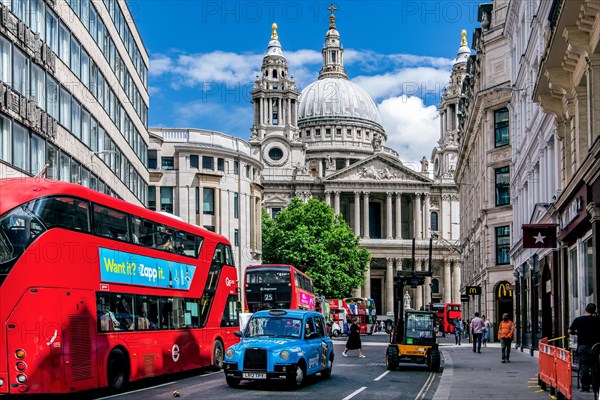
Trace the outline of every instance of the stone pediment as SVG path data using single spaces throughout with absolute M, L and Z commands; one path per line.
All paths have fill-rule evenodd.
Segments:
M 367 158 L 336 172 L 323 180 L 329 182 L 358 182 L 362 181 L 369 182 L 398 182 L 431 183 L 432 180 L 411 169 L 404 166 L 401 162 L 382 155 L 376 155 Z

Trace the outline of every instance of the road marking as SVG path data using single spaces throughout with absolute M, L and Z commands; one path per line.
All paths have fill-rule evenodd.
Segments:
M 348 400 L 352 398 L 366 389 L 368 387 L 361 387 L 361 388 L 352 393 L 341 400 Z
M 102 400 L 114 398 L 123 396 L 128 395 L 134 393 L 145 391 L 174 384 L 178 382 L 174 381 L 150 387 L 140 389 L 123 393 L 104 397 L 98 399 L 98 400 Z
M 420 391 L 415 398 L 415 400 L 419 400 L 423 399 L 430 387 L 433 382 L 433 378 L 435 377 L 435 373 L 434 372 L 430 372 L 430 374 L 428 378 Z
M 538 385 L 534 385 L 536 386 L 528 386 L 528 388 L 537 388 L 541 387 Z
M 374 381 L 378 381 L 380 380 L 390 372 L 389 370 L 383 373 L 378 377 L 374 379 Z

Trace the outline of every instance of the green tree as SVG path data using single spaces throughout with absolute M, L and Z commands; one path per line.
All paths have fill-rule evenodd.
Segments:
M 334 215 L 333 209 L 322 202 L 312 199 L 305 203 L 295 197 L 286 208 L 277 214 L 273 221 L 265 211 L 262 216 L 263 228 L 263 264 L 272 263 L 291 264 L 307 274 L 313 279 L 316 294 L 331 298 L 341 298 L 351 296 L 355 288 L 364 284 L 366 269 L 371 255 L 366 249 L 359 249 L 359 239 L 352 231 L 340 215 Z

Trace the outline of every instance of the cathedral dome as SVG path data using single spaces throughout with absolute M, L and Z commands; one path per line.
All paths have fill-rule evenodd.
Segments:
M 300 96 L 299 103 L 298 118 L 299 122 L 306 120 L 328 118 L 342 118 L 350 120 L 361 120 L 381 125 L 381 118 L 378 110 L 374 102 L 367 92 L 357 85 L 349 80 L 336 78 L 323 78 L 312 83 L 303 90 Z

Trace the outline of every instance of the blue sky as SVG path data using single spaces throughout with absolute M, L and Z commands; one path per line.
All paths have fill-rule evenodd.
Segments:
M 258 72 L 271 35 L 271 23 L 277 23 L 279 38 L 292 75 L 301 90 L 316 79 L 321 65 L 321 50 L 329 23 L 331 1 L 255 1 L 137 0 L 128 3 L 150 57 L 149 85 L 150 97 L 149 126 L 212 129 L 245 139 L 249 139 L 252 116 L 249 91 Z M 448 81 L 452 61 L 460 45 L 461 30 L 466 28 L 469 44 L 474 27 L 478 27 L 477 16 L 478 1 L 399 0 L 395 1 L 336 1 L 336 23 L 344 48 L 345 65 L 350 79 L 368 92 L 379 108 L 388 137 L 387 145 L 397 150 L 404 161 L 418 160 L 424 155 L 429 156 L 439 137 L 439 123 L 436 107 L 439 101 L 439 92 Z

